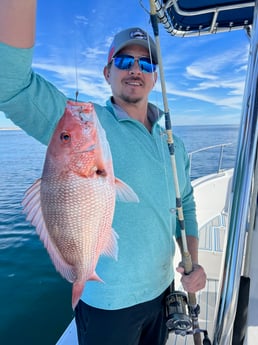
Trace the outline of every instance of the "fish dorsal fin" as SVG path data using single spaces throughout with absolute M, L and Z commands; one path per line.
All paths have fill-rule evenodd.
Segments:
M 32 225 L 36 227 L 36 231 L 44 245 L 57 271 L 66 279 L 70 282 L 75 282 L 76 276 L 74 270 L 72 266 L 66 263 L 50 236 L 47 228 L 45 222 L 44 217 L 42 211 L 40 193 L 41 183 L 41 179 L 39 179 L 25 192 L 25 196 L 22 202 L 23 209 L 23 213 L 27 214 L 26 219 L 31 222 Z
M 125 202 L 139 202 L 139 199 L 137 195 L 133 190 L 133 189 L 126 184 L 126 183 L 121 180 L 117 178 L 115 178 L 116 192 L 116 194 L 117 200 Z

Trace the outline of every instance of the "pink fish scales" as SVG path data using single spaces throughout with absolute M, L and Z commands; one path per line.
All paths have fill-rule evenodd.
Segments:
M 26 192 L 22 204 L 28 220 L 34 225 L 39 236 L 50 256 L 56 269 L 64 278 L 73 283 L 72 300 L 72 307 L 75 308 L 82 294 L 86 281 L 91 280 L 102 281 L 95 271 L 99 256 L 103 254 L 117 259 L 118 255 L 117 235 L 112 226 L 116 196 L 122 201 L 131 202 L 139 202 L 138 197 L 130 187 L 114 176 L 111 152 L 104 130 L 101 126 L 92 104 L 68 101 L 65 111 L 56 128 L 47 150 L 42 177 L 35 182 Z

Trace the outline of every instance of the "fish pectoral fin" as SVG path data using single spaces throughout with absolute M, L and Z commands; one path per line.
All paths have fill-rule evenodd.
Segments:
M 36 231 L 48 252 L 49 255 L 57 271 L 66 279 L 70 282 L 75 282 L 76 276 L 73 268 L 71 265 L 67 264 L 49 234 L 44 218 L 42 211 L 40 193 L 41 179 L 39 179 L 25 192 L 25 196 L 22 201 L 23 211 L 26 215 L 26 219 L 36 228 Z
M 116 194 L 117 200 L 125 202 L 139 202 L 139 199 L 137 195 L 130 186 L 129 186 L 124 182 L 121 180 L 117 178 L 115 178 Z
M 115 259 L 116 261 L 118 258 L 118 245 L 117 240 L 119 237 L 117 233 L 116 233 L 114 229 L 111 229 L 111 234 L 108 241 L 107 241 L 105 246 L 103 249 L 101 254 L 103 254 L 107 256 L 109 256 Z

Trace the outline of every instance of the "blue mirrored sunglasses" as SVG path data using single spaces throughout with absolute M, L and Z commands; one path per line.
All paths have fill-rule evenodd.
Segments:
M 128 55 L 118 55 L 113 58 L 114 64 L 118 69 L 123 70 L 128 70 L 134 65 L 135 61 L 137 61 L 142 72 L 146 73 L 150 73 L 155 72 L 156 68 L 156 64 L 152 63 L 150 59 L 151 58 L 145 57 L 135 58 L 134 56 Z

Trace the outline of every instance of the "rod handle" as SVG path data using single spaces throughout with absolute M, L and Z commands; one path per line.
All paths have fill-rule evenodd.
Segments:
M 191 256 L 189 252 L 187 251 L 188 252 L 183 252 L 182 257 L 183 264 L 184 268 L 185 274 L 189 274 L 191 273 L 193 269 Z

